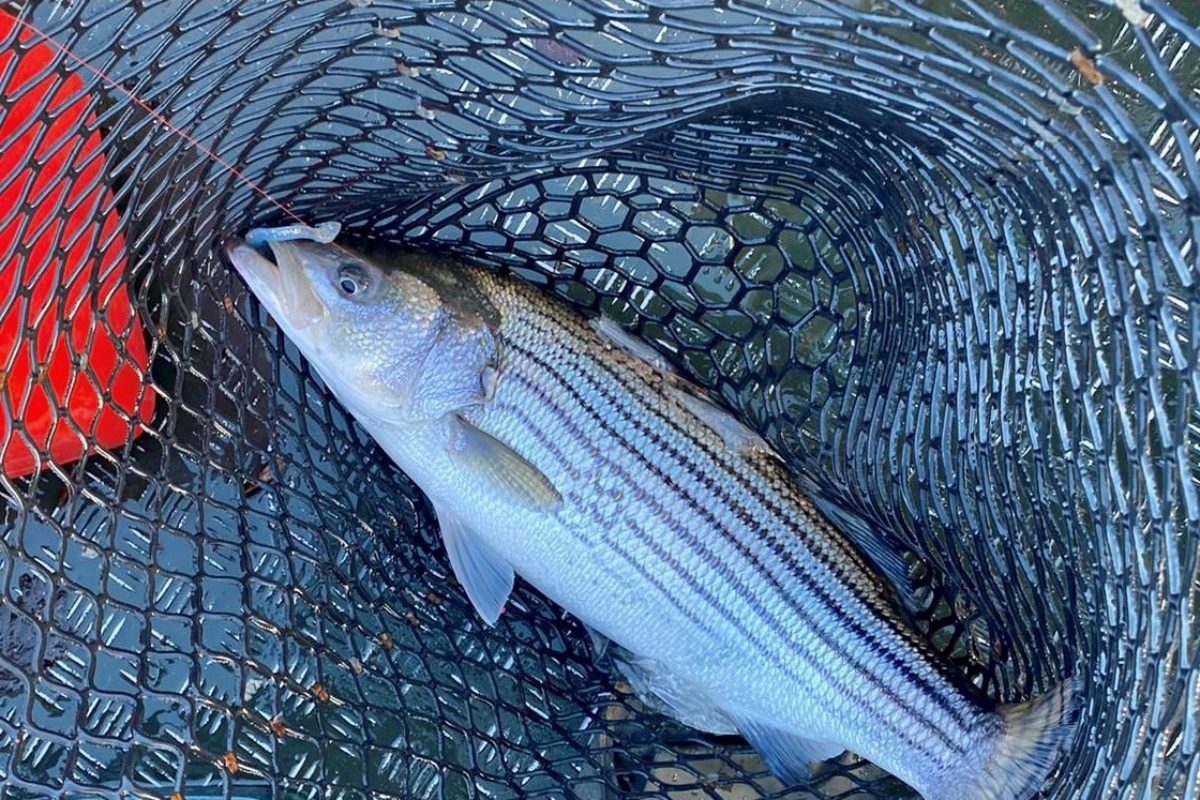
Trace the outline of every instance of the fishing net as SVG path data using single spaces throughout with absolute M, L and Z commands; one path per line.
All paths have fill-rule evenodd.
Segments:
M 522 584 L 496 628 L 482 626 L 452 578 L 425 500 L 336 403 L 227 266 L 220 245 L 253 225 L 339 219 L 351 230 L 511 271 L 582 309 L 610 313 L 763 432 L 819 492 L 886 531 L 909 556 L 930 639 L 993 697 L 1011 703 L 1076 673 L 1087 687 L 1080 740 L 1056 771 L 1045 797 L 1195 798 L 1200 777 L 1200 542 L 1197 245 L 1200 238 L 1200 6 L 1190 0 L 996 2 L 988 0 L 480 0 L 474 1 L 48 0 L 0 7 L 0 461 L 0 780 L 4 797 L 612 798 L 913 797 L 906 787 L 850 754 L 821 767 L 809 788 L 781 787 L 741 739 L 704 737 L 640 703 L 576 622 Z

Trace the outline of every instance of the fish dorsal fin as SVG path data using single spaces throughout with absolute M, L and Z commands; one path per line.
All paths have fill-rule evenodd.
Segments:
M 771 455 L 782 461 L 764 439 L 729 413 L 701 394 L 699 390 L 680 382 L 670 390 L 684 407 L 718 435 L 729 449 L 738 454 L 747 455 L 759 453 Z
M 622 351 L 666 375 L 674 375 L 675 372 L 665 357 L 644 341 L 638 339 L 629 333 L 617 322 L 609 317 L 602 315 L 593 319 L 589 323 L 595 332 L 611 344 Z
M 806 784 L 811 780 L 813 766 L 840 755 L 846 748 L 827 742 L 811 740 L 768 724 L 745 718 L 738 719 L 735 715 L 734 719 L 740 733 L 760 755 L 772 773 L 786 784 Z
M 602 315 L 590 321 L 593 329 L 603 338 L 621 350 L 658 371 L 668 378 L 666 389 L 686 408 L 717 434 L 732 451 L 741 454 L 764 453 L 779 457 L 760 436 L 705 396 L 704 392 L 676 372 L 664 356 L 643 341 L 634 337 L 611 318 Z
M 452 453 L 469 472 L 505 500 L 520 506 L 537 510 L 552 511 L 561 506 L 562 497 L 553 484 L 540 470 L 507 445 L 474 425 L 459 415 L 455 415 L 452 422 L 454 429 L 451 436 L 450 448 Z
M 513 588 L 515 576 L 512 567 L 492 550 L 482 538 L 469 529 L 455 513 L 435 504 L 435 510 L 441 530 L 443 540 L 455 575 L 482 619 L 490 626 L 496 623 Z
M 814 492 L 809 495 L 818 510 L 836 527 L 851 540 L 885 579 L 894 591 L 904 610 L 911 615 L 916 613 L 920 606 L 914 594 L 913 583 L 910 577 L 908 567 L 902 555 L 889 544 L 878 530 L 866 520 L 836 504 L 828 498 Z

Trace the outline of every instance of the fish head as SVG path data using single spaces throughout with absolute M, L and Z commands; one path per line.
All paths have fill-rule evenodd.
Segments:
M 243 241 L 236 241 L 227 248 L 228 257 L 263 306 L 314 367 L 331 390 L 358 418 L 377 417 L 390 421 L 426 419 L 468 403 L 479 393 L 480 376 L 488 358 L 489 342 L 471 334 L 479 329 L 479 320 L 459 312 L 454 298 L 424 271 L 403 268 L 403 259 L 382 260 L 342 245 L 299 240 L 268 241 L 272 258 Z M 430 398 L 430 385 L 437 396 Z

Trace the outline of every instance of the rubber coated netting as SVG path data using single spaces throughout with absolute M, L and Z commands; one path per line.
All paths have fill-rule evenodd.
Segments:
M 886 528 L 910 553 L 930 637 L 996 698 L 1020 701 L 1072 672 L 1087 685 L 1082 734 L 1045 797 L 1197 798 L 1200 779 L 1200 369 L 1200 269 L 1200 6 L 1193 1 L 811 0 L 328 0 L 48 0 L 0 6 L 0 483 L 0 775 L 4 797 L 316 798 L 913 797 L 906 787 L 848 754 L 820 769 L 810 789 L 783 789 L 742 740 L 705 737 L 642 705 L 577 623 L 522 584 L 497 628 L 483 627 L 450 574 L 427 503 L 326 392 L 228 267 L 220 245 L 253 225 L 340 220 L 352 231 L 511 270 L 586 310 L 605 309 L 722 397 L 838 503 Z

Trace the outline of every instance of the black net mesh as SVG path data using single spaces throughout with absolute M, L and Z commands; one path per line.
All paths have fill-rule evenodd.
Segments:
M 823 767 L 811 788 L 784 790 L 741 740 L 703 737 L 640 705 L 577 624 L 523 585 L 497 628 L 483 627 L 452 580 L 425 501 L 340 408 L 256 305 L 220 255 L 221 242 L 255 224 L 339 219 L 352 229 L 513 271 L 584 309 L 606 309 L 737 409 L 826 494 L 884 527 L 911 553 L 930 637 L 997 699 L 1026 699 L 1073 670 L 1088 686 L 1082 735 L 1046 797 L 1195 798 L 1200 775 L 1199 369 L 1200 6 L 1190 0 L 1036 2 L 855 0 L 486 0 L 325 2 L 46 0 L 0 11 L 0 444 L 4 457 L 0 591 L 0 781 L 4 796 L 722 798 L 911 797 L 905 787 L 849 754 Z

